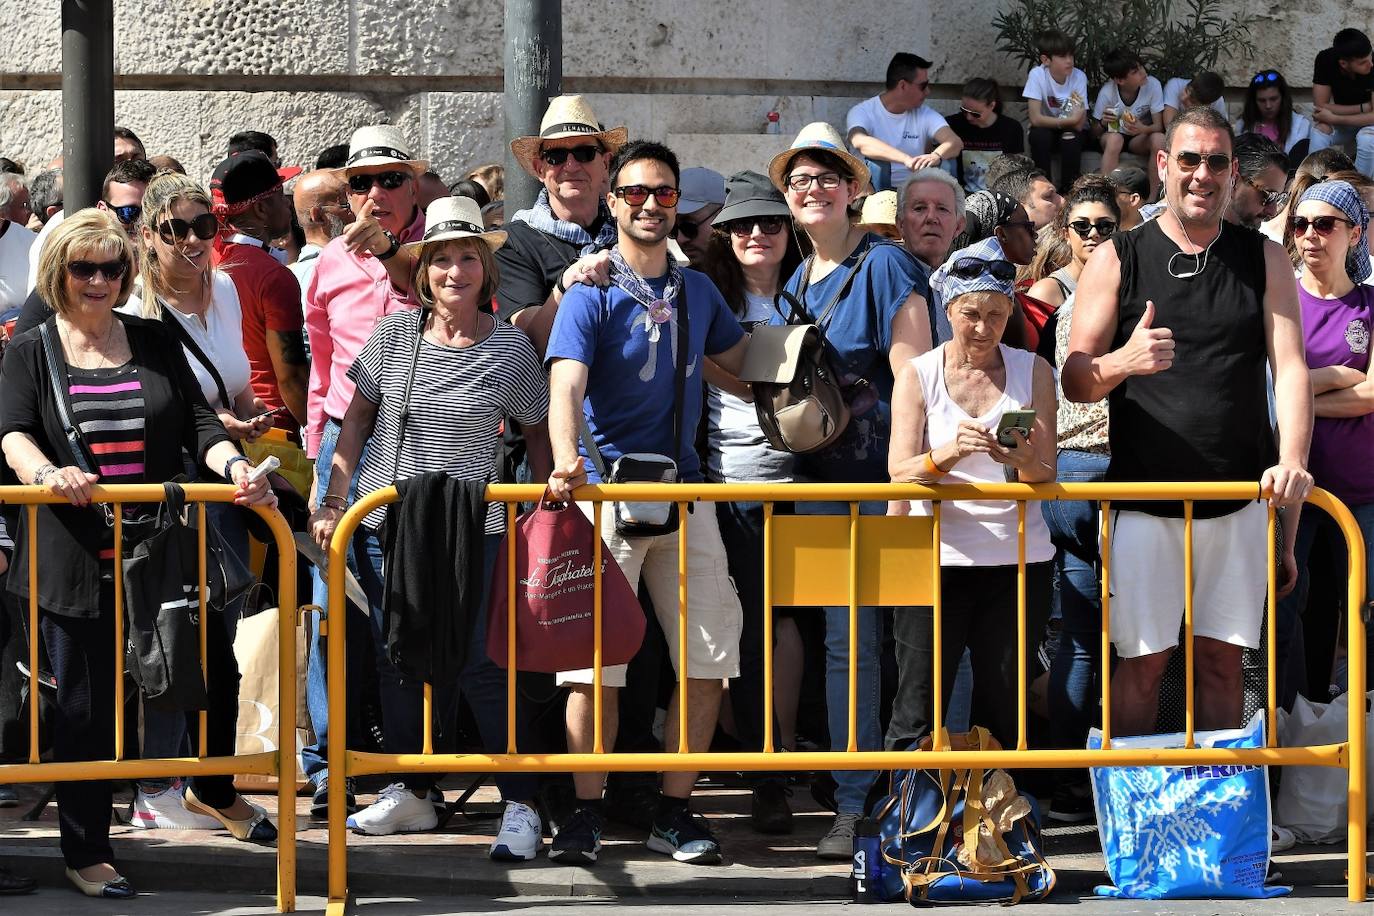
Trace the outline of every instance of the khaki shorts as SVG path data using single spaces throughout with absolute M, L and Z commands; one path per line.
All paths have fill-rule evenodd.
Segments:
M 739 642 L 742 623 L 741 605 L 728 572 L 726 555 L 713 504 L 698 504 L 686 515 L 687 537 L 687 673 L 690 678 L 705 679 L 729 678 L 739 676 Z M 603 540 L 633 588 L 642 580 L 666 637 L 674 671 L 680 671 L 678 567 L 678 532 L 647 538 L 626 539 L 615 532 L 613 503 L 605 502 L 602 515 Z M 558 684 L 591 684 L 594 676 L 591 668 L 558 673 Z M 603 684 L 610 687 L 624 687 L 626 665 L 604 667 Z M 590 519 L 593 504 L 579 501 L 578 506 Z

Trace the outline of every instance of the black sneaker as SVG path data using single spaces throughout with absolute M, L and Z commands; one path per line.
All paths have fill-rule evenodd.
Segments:
M 650 850 L 672 856 L 677 861 L 696 864 L 713 864 L 721 862 L 721 852 L 719 844 L 714 837 L 704 816 L 684 807 L 675 809 L 662 819 L 655 818 L 647 844 Z
M 1078 824 L 1092 821 L 1095 815 L 1091 785 L 1088 781 L 1063 782 L 1056 788 L 1046 815 L 1048 820 L 1065 824 Z
M 621 823 L 639 830 L 652 830 L 659 803 L 660 795 L 656 775 L 626 774 L 622 779 L 609 779 L 605 792 L 605 810 L 607 819 Z
M 324 777 L 318 781 L 312 796 L 310 815 L 311 821 L 328 821 L 328 778 Z M 358 809 L 355 796 L 356 787 L 354 777 L 345 778 L 346 812 L 350 815 L 357 813 Z
M 818 842 L 816 853 L 818 858 L 829 860 L 852 860 L 854 856 L 854 841 L 857 825 L 863 816 L 859 814 L 837 814 L 825 836 Z
M 781 779 L 770 778 L 761 781 L 753 787 L 751 811 L 751 821 L 754 831 L 765 834 L 790 834 L 793 829 L 793 816 L 787 800 L 792 792 Z
M 601 847 L 601 837 L 604 826 L 604 819 L 600 814 L 588 808 L 579 808 L 555 835 L 549 849 L 548 858 L 553 861 L 566 864 L 594 864 Z
M 19 804 L 19 798 L 17 793 L 13 786 L 7 784 L 5 785 L 0 785 L 0 808 L 6 808 L 17 807 Z

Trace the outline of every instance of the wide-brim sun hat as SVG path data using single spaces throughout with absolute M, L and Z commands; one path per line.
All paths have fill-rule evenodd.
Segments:
M 539 136 L 521 136 L 511 141 L 510 148 L 518 163 L 531 175 L 538 178 L 534 163 L 545 141 L 574 137 L 597 141 L 605 151 L 613 153 L 628 141 L 628 130 L 622 126 L 604 130 L 586 99 L 580 95 L 564 95 L 552 98 L 541 122 Z
M 425 231 L 421 239 L 401 245 L 402 249 L 418 254 L 426 247 L 464 238 L 478 238 L 485 242 L 493 252 L 506 242 L 507 234 L 504 230 L 484 230 L 481 209 L 475 200 L 465 197 L 443 196 L 431 202 L 425 213 Z
M 359 169 L 380 166 L 399 166 L 408 168 L 417 176 L 428 170 L 429 161 L 414 158 L 410 152 L 411 148 L 399 128 L 391 125 L 370 125 L 356 129 L 350 138 L 348 155 L 344 166 L 334 171 L 345 179 Z
M 770 216 L 791 217 L 790 210 L 782 193 L 775 187 L 767 176 L 754 171 L 743 171 L 731 175 L 726 181 L 726 197 L 724 205 L 712 221 L 712 225 L 719 226 L 734 220 Z
M 795 158 L 808 151 L 823 151 L 833 154 L 842 160 L 861 189 L 866 188 L 872 183 L 870 169 L 864 160 L 850 152 L 841 136 L 833 126 L 824 122 L 813 122 L 802 129 L 788 149 L 774 156 L 769 165 L 769 177 L 775 187 L 781 191 L 786 192 L 786 177 Z

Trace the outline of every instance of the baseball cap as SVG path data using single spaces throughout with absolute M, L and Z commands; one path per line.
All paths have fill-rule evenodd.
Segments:
M 691 214 L 709 205 L 724 205 L 726 198 L 724 175 L 707 168 L 695 167 L 682 170 L 679 181 L 681 195 L 677 207 L 677 213 L 684 215 Z
M 229 156 L 215 168 L 209 183 L 215 213 L 222 215 L 236 215 L 244 212 L 260 199 L 280 188 L 282 184 L 300 174 L 302 170 L 298 167 L 278 169 L 265 154 L 257 150 L 245 150 Z
M 1149 183 L 1145 172 L 1140 168 L 1133 166 L 1126 166 L 1115 169 L 1109 174 L 1108 178 L 1117 189 L 1137 194 L 1144 200 L 1148 199 L 1149 191 Z

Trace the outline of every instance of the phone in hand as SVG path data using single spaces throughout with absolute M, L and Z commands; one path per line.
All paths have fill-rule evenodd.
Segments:
M 281 406 L 282 407 L 272 408 L 246 420 L 244 422 L 252 424 L 264 419 L 286 412 L 287 407 Z
M 1036 411 L 1031 409 L 1005 411 L 999 421 L 996 432 L 996 437 L 999 444 L 1009 448 L 1016 447 L 1018 443 L 1012 434 L 1013 429 L 1020 432 L 1023 438 L 1028 438 L 1035 419 Z

